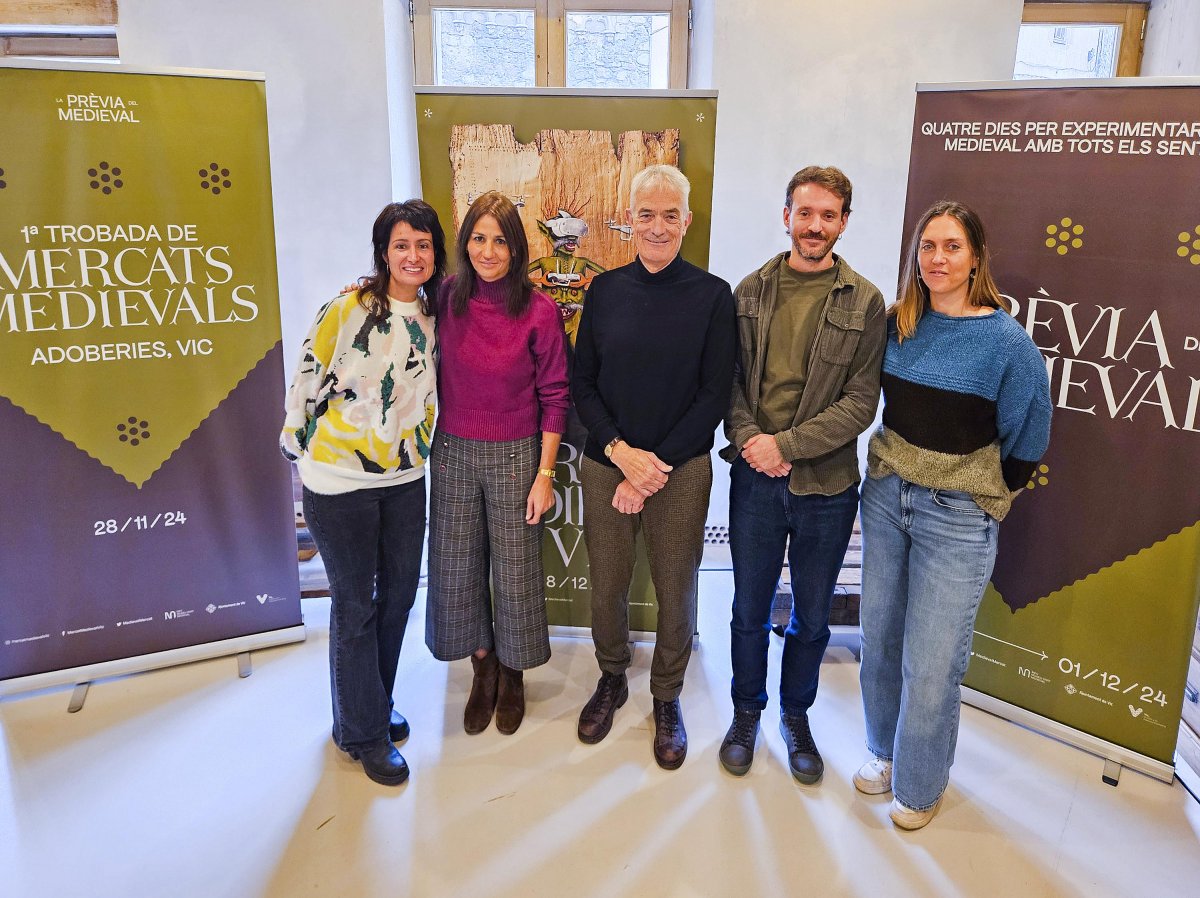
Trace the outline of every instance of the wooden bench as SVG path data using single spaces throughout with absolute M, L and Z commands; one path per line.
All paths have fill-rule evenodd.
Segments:
M 833 595 L 830 617 L 831 640 L 829 645 L 847 647 L 858 659 L 860 648 L 859 623 L 859 609 L 861 597 L 862 541 L 860 521 L 856 518 L 851 536 Z M 772 630 L 781 637 L 790 620 L 792 603 L 790 572 L 785 561 L 771 611 Z

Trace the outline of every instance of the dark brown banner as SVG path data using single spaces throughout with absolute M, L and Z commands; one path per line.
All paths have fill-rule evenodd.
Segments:
M 1200 87 L 1046 87 L 1026 89 L 931 90 L 918 93 L 905 219 L 905 241 L 916 219 L 934 201 L 953 198 L 977 209 L 988 228 L 997 283 L 1046 359 L 1054 411 L 1050 449 L 1000 530 L 1000 558 L 977 622 L 967 686 L 1168 764 L 1172 759 L 1200 588 L 1200 230 Z

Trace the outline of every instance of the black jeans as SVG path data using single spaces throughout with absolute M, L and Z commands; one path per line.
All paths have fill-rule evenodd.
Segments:
M 305 488 L 303 499 L 305 516 L 328 573 L 332 597 L 329 643 L 334 742 L 345 751 L 387 740 L 392 698 L 401 647 L 418 585 L 426 518 L 424 477 L 400 485 L 362 489 L 335 495 L 316 494 Z

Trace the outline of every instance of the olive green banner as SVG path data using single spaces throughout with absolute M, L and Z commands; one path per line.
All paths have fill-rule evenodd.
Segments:
M 6 363 L 0 370 L 0 393 L 129 482 L 141 487 L 280 337 L 272 229 L 262 227 L 262 188 L 269 185 L 262 84 L 223 79 L 67 71 L 0 69 L 0 93 L 4 98 L 6 135 L 0 143 L 0 167 L 5 171 L 0 236 L 0 320 Z M 57 183 L 49 184 L 39 175 L 53 159 Z M 166 206 L 162 199 L 187 197 L 189 202 Z
M 417 90 L 415 99 L 423 197 L 437 209 L 450 240 L 473 198 L 490 189 L 506 193 L 519 208 L 531 251 L 530 279 L 558 303 L 571 348 L 591 279 L 600 272 L 629 263 L 634 257 L 631 229 L 626 218 L 631 177 L 650 164 L 676 164 L 691 182 L 690 206 L 694 217 L 680 251 L 688 261 L 705 268 L 708 261 L 717 99 L 714 92 L 626 92 L 619 95 L 564 90 L 504 91 L 429 88 Z M 579 468 L 586 433 L 572 409 L 557 464 L 554 508 L 546 515 L 543 553 L 550 624 L 587 626 L 591 623 L 589 570 L 582 528 L 583 516 Z M 655 631 L 657 615 L 644 547 L 639 538 L 639 556 L 630 593 L 630 624 L 633 631 Z
M 268 644 L 303 638 L 289 469 L 276 448 L 284 391 L 264 85 L 259 77 L 176 72 L 153 74 L 82 64 L 74 68 L 0 65 L 0 446 L 7 473 L 0 508 L 0 538 L 4 587 L 0 594 L 0 693 L 133 657 L 160 667 L 171 650 L 212 645 L 211 654 L 228 653 L 231 640 Z

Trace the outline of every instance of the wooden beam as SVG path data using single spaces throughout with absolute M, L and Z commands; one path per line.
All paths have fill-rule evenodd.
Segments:
M 0 24 L 9 25 L 116 25 L 118 20 L 117 0 L 0 0 Z
M 0 38 L 0 57 L 20 56 L 25 57 L 42 56 L 61 57 L 106 58 L 115 59 L 119 56 L 117 40 L 115 36 L 94 36 L 78 37 L 67 35 L 13 35 Z

